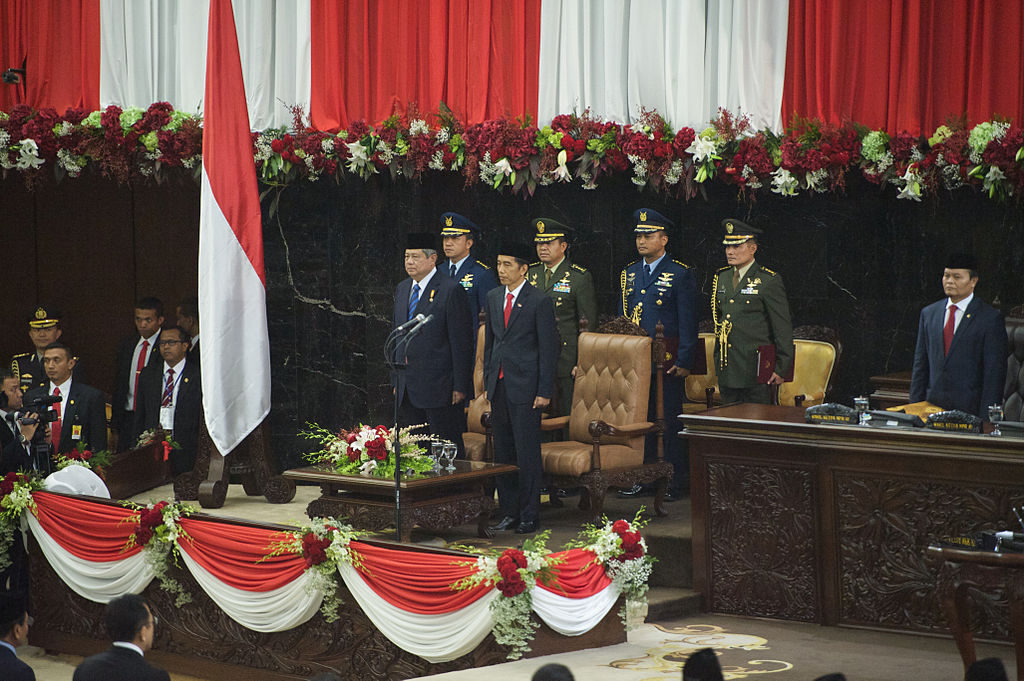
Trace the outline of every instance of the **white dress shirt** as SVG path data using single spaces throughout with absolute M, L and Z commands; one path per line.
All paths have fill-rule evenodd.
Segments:
M 954 335 L 958 328 L 968 306 L 973 299 L 974 295 L 973 292 L 957 303 L 953 303 L 950 298 L 947 298 L 946 310 L 943 316 L 942 323 L 943 327 L 944 327 L 948 318 L 950 304 L 956 307 L 954 319 Z
M 126 400 L 125 409 L 129 411 L 133 411 L 135 385 L 137 376 L 135 372 L 138 365 L 143 341 L 148 341 L 147 353 L 143 363 L 143 367 L 147 366 L 153 352 L 156 351 L 160 330 L 148 338 L 144 338 L 140 337 L 133 352 L 128 378 L 128 388 Z

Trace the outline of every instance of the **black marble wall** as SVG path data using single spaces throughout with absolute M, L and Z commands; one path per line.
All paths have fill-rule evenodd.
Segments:
M 764 196 L 749 204 L 737 199 L 735 191 L 721 186 L 689 202 L 655 199 L 650 192 L 639 193 L 629 181 L 605 181 L 596 192 L 562 184 L 542 187 L 529 200 L 500 194 L 478 184 L 465 189 L 460 178 L 434 176 L 417 183 L 378 177 L 335 184 L 329 180 L 299 185 L 269 192 L 263 203 L 274 396 L 272 423 L 276 452 L 282 468 L 296 465 L 307 446 L 294 435 L 307 419 L 335 428 L 365 421 L 391 423 L 391 398 L 381 347 L 389 329 L 394 286 L 405 276 L 402 264 L 403 238 L 409 231 L 439 230 L 439 215 L 448 209 L 467 215 L 486 231 L 476 249 L 478 259 L 491 263 L 494 244 L 513 234 L 529 240 L 529 218 L 546 215 L 575 227 L 579 233 L 569 255 L 594 273 L 602 313 L 616 314 L 619 309 L 618 274 L 623 265 L 635 259 L 631 213 L 644 205 L 665 213 L 681 227 L 669 235 L 671 256 L 695 267 L 702 294 L 700 319 L 710 318 L 708 296 L 712 274 L 725 263 L 718 222 L 725 217 L 739 217 L 765 230 L 757 260 L 784 276 L 796 325 L 817 324 L 836 328 L 844 348 L 834 375 L 835 400 L 850 402 L 855 394 L 870 392 L 869 376 L 910 368 L 920 307 L 942 296 L 940 278 L 945 256 L 956 249 L 976 252 L 983 266 L 977 294 L 1005 310 L 1024 301 L 1024 214 L 1019 207 L 999 205 L 967 189 L 919 203 L 896 199 L 896 192 L 852 177 L 845 195 L 784 197 Z

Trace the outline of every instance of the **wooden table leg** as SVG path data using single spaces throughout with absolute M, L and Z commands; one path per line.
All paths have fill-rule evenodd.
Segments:
M 483 510 L 478 516 L 478 537 L 483 538 L 493 538 L 494 534 L 489 530 L 490 516 L 490 510 Z
M 940 602 L 948 624 L 962 659 L 965 670 L 976 661 L 976 655 L 973 635 L 970 630 L 970 605 L 966 595 L 966 585 L 960 583 L 957 573 L 958 566 L 948 562 L 943 565 L 939 578 L 938 590 Z

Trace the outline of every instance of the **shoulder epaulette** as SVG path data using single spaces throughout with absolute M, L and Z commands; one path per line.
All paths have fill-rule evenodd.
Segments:
M 727 270 L 732 269 L 732 266 L 726 266 L 718 269 L 717 272 L 722 272 Z
M 543 264 L 539 261 L 528 264 L 530 268 L 534 267 L 542 265 Z
M 587 269 L 575 263 L 571 264 L 571 268 L 583 273 L 587 273 Z
M 762 266 L 760 270 L 772 276 L 777 276 L 776 272 Z
M 476 263 L 482 267 L 486 269 L 491 269 L 489 266 L 482 262 L 478 260 L 475 260 Z
M 24 353 L 20 353 L 12 356 L 14 357 L 12 358 L 17 358 L 30 356 L 30 355 L 34 353 L 28 352 Z
M 678 260 L 674 259 L 673 258 L 673 262 L 687 269 L 690 269 L 690 266 Z
M 638 259 L 628 263 L 623 269 L 623 271 L 624 271 L 631 267 L 635 264 L 639 262 L 639 259 Z

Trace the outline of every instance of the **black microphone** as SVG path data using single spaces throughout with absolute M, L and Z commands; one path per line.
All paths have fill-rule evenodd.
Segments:
M 394 330 L 394 333 L 406 331 L 410 328 L 426 321 L 429 317 L 422 314 L 417 314 L 406 322 L 402 324 Z
M 407 334 L 406 339 L 407 344 L 427 323 L 428 323 L 434 318 L 434 314 L 430 314 L 426 316 Z M 416 315 L 419 317 L 423 317 L 423 315 Z

